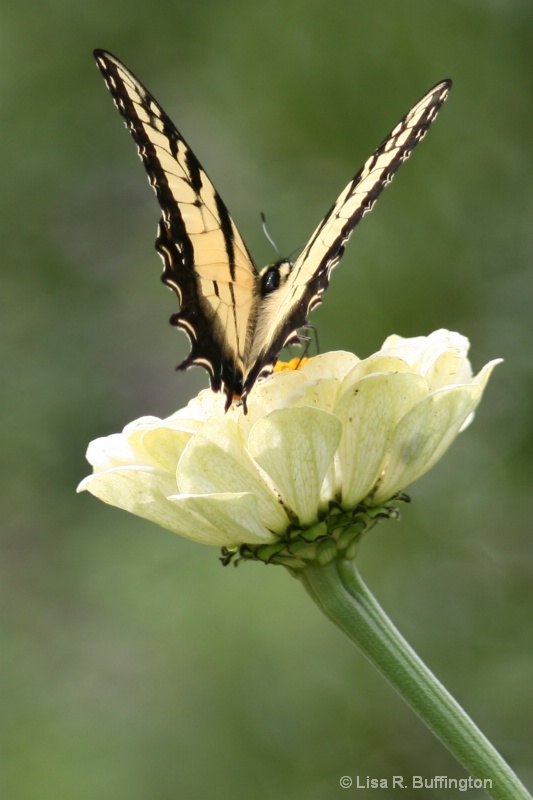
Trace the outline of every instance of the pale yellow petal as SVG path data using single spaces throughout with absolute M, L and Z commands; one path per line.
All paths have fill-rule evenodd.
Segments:
M 174 426 L 170 424 L 161 424 L 156 427 L 152 427 L 142 433 L 140 443 L 145 451 L 158 466 L 170 472 L 174 475 L 176 470 L 177 464 L 186 446 L 193 435 L 192 431 L 178 427 L 175 422 Z
M 204 516 L 195 513 L 194 509 L 185 500 L 191 496 L 187 495 L 183 496 L 172 496 L 169 500 L 173 507 L 174 515 L 174 527 L 170 529 L 175 533 L 198 543 L 216 546 L 230 546 L 230 543 L 216 525 L 211 524 Z
M 308 380 L 302 370 L 289 370 L 276 373 L 255 385 L 248 399 L 248 415 L 253 422 L 278 408 L 282 408 L 290 405 L 294 396 L 298 397 L 301 389 L 307 385 Z
M 503 362 L 503 359 L 494 359 L 483 367 L 477 375 L 473 379 L 472 383 L 481 387 L 483 392 L 495 366 Z M 459 432 L 463 432 L 471 423 L 473 421 L 475 414 L 473 410 L 465 420 L 462 425 Z
M 386 355 L 379 353 L 361 361 L 347 374 L 343 380 L 343 387 L 347 388 L 369 375 L 379 373 L 383 374 L 387 373 L 408 372 L 414 371 L 406 361 L 396 356 Z
M 169 502 L 168 495 L 176 493 L 176 483 L 168 473 L 160 470 L 137 466 L 116 468 L 87 477 L 78 485 L 78 491 L 86 490 L 104 502 L 123 509 L 154 522 L 159 525 L 175 532 L 180 532 L 176 525 L 176 513 L 173 504 Z
M 310 381 L 316 381 L 331 378 L 338 380 L 343 380 L 346 375 L 360 362 L 360 359 L 352 353 L 347 351 L 335 351 L 321 354 L 307 360 L 302 366 L 299 371 Z
M 341 435 L 341 423 L 336 417 L 323 411 L 310 408 L 292 408 L 272 412 L 265 418 L 258 421 L 250 433 L 248 444 L 249 450 L 253 457 L 271 478 L 285 502 L 297 516 L 301 526 L 311 525 L 317 520 L 322 482 L 331 463 Z
M 208 389 L 201 391 L 197 396 L 191 399 L 185 407 L 175 412 L 169 419 L 173 420 L 177 419 L 181 421 L 186 420 L 194 424 L 205 421 L 215 414 L 223 414 L 225 405 L 225 396 L 223 392 L 216 393 Z
M 299 407 L 305 406 L 306 407 L 317 408 L 332 413 L 336 405 L 339 393 L 342 389 L 343 384 L 341 380 L 329 377 L 321 380 L 311 381 L 304 387 L 298 398 L 294 398 L 294 406 Z
M 422 377 L 413 373 L 397 372 L 399 373 L 371 375 L 348 387 L 339 400 L 335 412 L 342 424 L 343 433 L 338 451 L 339 479 L 342 507 L 347 508 L 353 507 L 365 498 L 374 486 L 382 470 L 388 454 L 391 436 L 398 422 L 427 392 L 426 382 Z
M 388 499 L 425 473 L 441 457 L 457 435 L 467 418 L 475 408 L 481 397 L 482 389 L 474 384 L 467 386 L 453 387 L 440 390 L 423 399 L 401 420 L 392 436 L 390 460 L 386 467 L 384 475 L 374 496 L 374 500 L 378 503 Z
M 498 358 L 492 360 L 486 364 L 474 378 L 472 382 L 478 385 L 484 390 L 491 375 L 495 367 L 501 363 L 503 363 L 503 359 Z
M 436 390 L 452 384 L 467 384 L 471 382 L 473 375 L 470 363 L 464 352 L 454 349 L 446 349 L 437 355 L 431 363 L 426 365 L 424 372 L 430 391 Z
M 86 458 L 93 468 L 94 472 L 101 472 L 118 466 L 135 463 L 138 459 L 138 453 L 133 450 L 129 442 L 127 437 L 120 433 L 94 439 L 89 444 L 86 453 Z
M 456 354 L 461 358 L 466 360 L 469 348 L 469 342 L 467 338 L 458 333 L 444 329 L 439 329 L 426 336 L 412 337 L 406 338 L 396 335 L 389 336 L 385 341 L 381 349 L 381 354 L 395 355 L 405 360 L 411 367 L 422 375 L 426 375 L 434 363 L 443 353 L 452 352 Z
M 178 465 L 177 480 L 180 492 L 189 494 L 249 492 L 256 496 L 260 523 L 268 529 L 282 533 L 286 530 L 289 521 L 278 496 L 245 449 L 241 434 L 235 421 L 226 415 L 219 417 L 212 417 L 190 441 L 185 449 Z
M 175 506 L 181 534 L 189 538 L 220 546 L 234 547 L 244 543 L 251 544 L 263 544 L 276 541 L 278 537 L 264 528 L 259 522 L 256 496 L 248 493 L 220 493 L 222 494 L 178 495 L 168 498 Z M 201 527 L 202 538 L 198 535 Z

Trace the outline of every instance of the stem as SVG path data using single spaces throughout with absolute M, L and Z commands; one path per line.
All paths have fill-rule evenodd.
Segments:
M 325 567 L 312 566 L 296 573 L 312 598 L 325 614 L 352 639 L 443 743 L 474 777 L 483 781 L 490 780 L 493 784 L 483 783 L 489 796 L 498 800 L 533 800 L 509 766 L 459 705 L 421 660 L 395 627 L 363 582 L 352 561 L 338 560 Z

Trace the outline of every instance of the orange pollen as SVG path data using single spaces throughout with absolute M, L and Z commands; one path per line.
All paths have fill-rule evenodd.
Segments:
M 287 362 L 283 361 L 277 361 L 274 367 L 274 372 L 288 371 L 297 370 L 301 368 L 310 358 L 304 357 L 296 357 Z

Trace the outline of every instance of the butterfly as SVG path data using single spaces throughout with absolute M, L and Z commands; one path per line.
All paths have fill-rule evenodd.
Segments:
M 116 105 L 134 139 L 161 208 L 156 247 L 164 262 L 162 281 L 179 296 L 180 311 L 172 315 L 170 323 L 184 330 L 190 338 L 191 351 L 177 369 L 198 365 L 207 369 L 213 391 L 225 390 L 227 410 L 233 402 L 240 399 L 246 412 L 246 400 L 256 381 L 270 374 L 283 346 L 299 341 L 298 330 L 306 326 L 309 312 L 320 303 L 332 270 L 339 262 L 352 231 L 427 131 L 452 88 L 450 79 L 439 82 L 422 97 L 393 129 L 344 189 L 294 262 L 283 259 L 258 271 L 246 246 L 223 201 L 192 151 L 167 115 L 151 94 L 117 58 L 103 50 L 94 50 L 96 61 Z

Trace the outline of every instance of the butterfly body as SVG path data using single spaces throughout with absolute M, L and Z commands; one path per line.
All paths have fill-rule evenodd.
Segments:
M 226 393 L 226 409 L 239 397 L 246 408 L 246 399 L 256 382 L 270 373 L 281 349 L 287 344 L 297 340 L 297 331 L 306 325 L 308 313 L 320 303 L 332 270 L 339 262 L 353 228 L 374 203 L 381 191 L 426 132 L 449 93 L 451 81 L 442 81 L 427 93 L 398 124 L 345 188 L 295 261 L 282 260 L 258 272 L 241 236 L 218 193 L 192 151 L 166 114 L 148 91 L 119 60 L 105 51 L 96 50 L 96 60 L 118 109 L 135 141 L 162 211 L 155 247 L 164 261 L 162 281 L 177 294 L 181 310 L 171 317 L 172 324 L 185 330 L 191 341 L 191 352 L 178 368 L 200 365 L 208 371 L 212 390 Z

